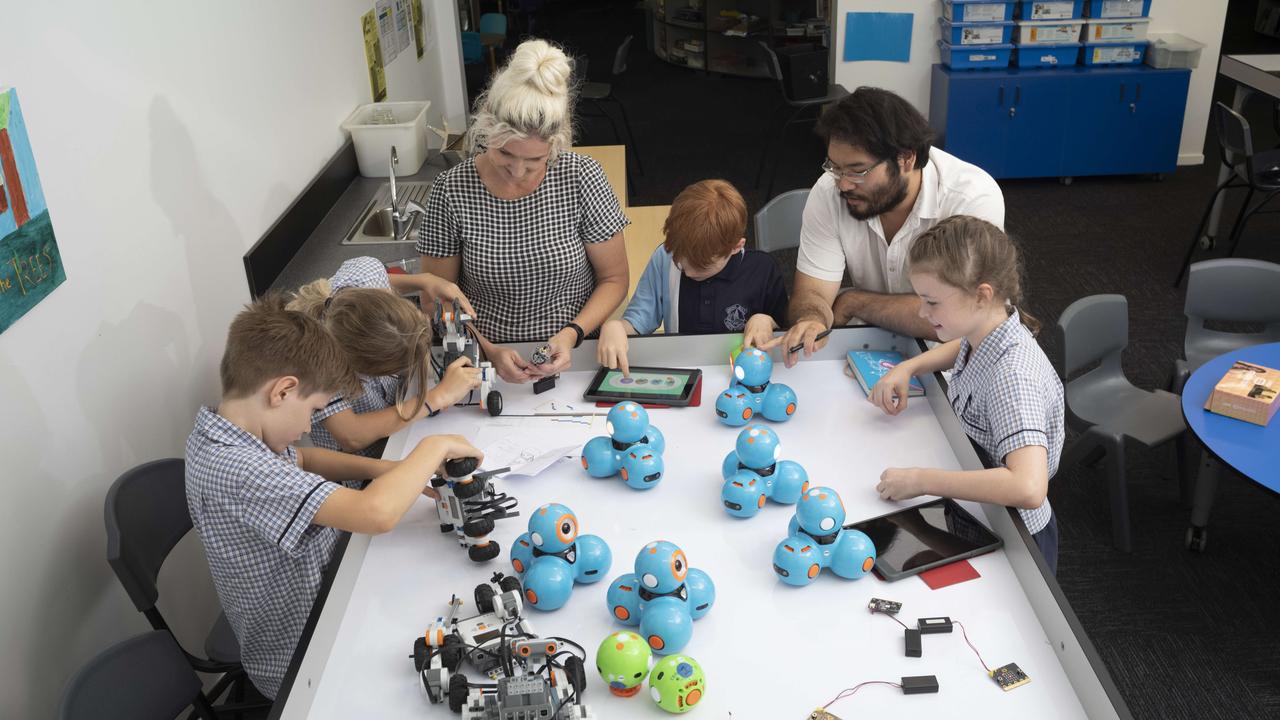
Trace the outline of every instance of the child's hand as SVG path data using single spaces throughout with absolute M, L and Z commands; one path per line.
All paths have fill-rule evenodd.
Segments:
M 454 300 L 458 301 L 463 311 L 474 319 L 476 314 L 469 301 L 455 283 L 449 281 L 429 273 L 421 273 L 420 277 L 424 292 L 438 304 L 442 304 L 447 308 L 451 308 Z
M 487 359 L 492 362 L 500 377 L 509 383 L 518 384 L 526 383 L 534 376 L 531 372 L 532 365 L 515 350 L 507 347 L 494 346 L 491 352 L 487 354 Z
M 481 385 L 481 371 L 473 366 L 469 358 L 460 356 L 447 367 L 443 376 L 431 391 L 434 395 L 435 402 L 430 403 L 433 409 L 439 410 L 456 404 Z
M 601 329 L 597 347 L 597 359 L 600 365 L 612 369 L 621 369 L 623 377 L 629 377 L 629 366 L 627 357 L 628 341 L 626 330 L 621 321 L 611 320 L 605 323 Z
M 757 348 L 766 351 L 780 344 L 784 338 L 781 336 L 775 338 L 772 333 L 777 325 L 770 315 L 762 313 L 753 314 L 747 321 L 743 333 L 743 348 Z
M 445 461 L 464 457 L 473 457 L 482 462 L 484 456 L 482 451 L 475 447 L 463 436 L 454 434 L 442 434 L 429 436 L 420 441 L 420 445 L 429 444 L 442 453 Z
M 909 387 L 913 374 L 900 363 L 879 379 L 872 388 L 868 400 L 889 415 L 896 415 L 905 410 L 908 404 Z
M 917 468 L 887 468 L 882 474 L 876 489 L 881 499 L 893 501 L 911 499 L 925 494 L 921 486 L 921 470 Z

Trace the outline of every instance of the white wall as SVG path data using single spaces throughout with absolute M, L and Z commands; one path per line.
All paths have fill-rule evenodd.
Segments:
M 52 717 L 64 682 L 74 669 L 105 645 L 146 628 L 105 562 L 103 497 L 117 474 L 142 461 L 181 454 L 197 405 L 217 402 L 217 366 L 229 319 L 248 298 L 241 257 L 343 143 L 339 122 L 357 105 L 370 99 L 360 22 L 370 0 L 173 2 L 77 0 L 59 3 L 0 0 L 0 84 L 17 87 L 67 276 L 67 282 L 0 336 L 0 431 L 5 459 L 0 507 L 0 716 L 19 718 Z M 455 19 L 449 5 L 430 1 L 433 50 L 419 63 L 411 49 L 388 68 L 390 99 L 431 98 L 460 121 L 465 108 Z M 167 566 L 161 607 L 192 649 L 199 649 L 217 608 L 198 547 L 190 542 Z
M 939 37 L 938 18 L 942 9 L 938 0 L 837 0 L 836 34 L 833 39 L 835 80 L 851 90 L 861 85 L 872 85 L 892 90 L 910 101 L 927 117 L 929 112 L 930 68 L 940 60 L 936 43 Z M 1198 68 L 1193 71 L 1179 155 L 1179 164 L 1198 164 L 1204 161 L 1203 150 L 1228 0 L 1152 0 L 1150 32 L 1178 32 L 1206 44 Z M 877 62 L 843 62 L 843 50 L 846 12 L 914 12 L 911 59 L 909 63 Z

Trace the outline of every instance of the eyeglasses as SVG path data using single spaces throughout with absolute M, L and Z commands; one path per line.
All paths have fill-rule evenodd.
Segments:
M 821 165 L 822 170 L 839 180 L 843 179 L 856 184 L 862 184 L 866 182 L 866 178 L 874 169 L 885 161 L 882 159 L 863 170 L 858 171 L 850 170 L 843 170 L 836 167 L 828 157 Z

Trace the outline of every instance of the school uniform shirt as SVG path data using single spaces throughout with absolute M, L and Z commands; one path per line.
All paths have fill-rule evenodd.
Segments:
M 418 253 L 434 257 L 461 257 L 458 285 L 477 311 L 476 326 L 489 341 L 500 343 L 547 339 L 562 329 L 577 316 L 596 287 L 596 274 L 585 252 L 588 245 L 607 241 L 629 224 L 600 165 L 592 157 L 564 151 L 548 167 L 540 185 L 532 194 L 512 200 L 496 198 L 483 184 L 472 157 L 437 176 L 428 196 L 416 246 Z
M 308 437 L 315 446 L 336 451 L 342 451 L 341 446 L 323 424 L 326 419 L 342 411 L 351 410 L 358 414 L 395 406 L 401 381 L 398 376 L 384 376 L 376 377 L 360 375 L 359 379 L 363 388 L 363 395 L 351 398 L 335 395 L 326 406 L 312 414 L 312 427 Z M 371 257 L 358 257 L 344 262 L 330 279 L 331 293 L 350 287 L 391 289 L 388 273 L 381 261 Z M 370 457 L 380 456 L 379 442 L 352 453 Z
M 717 275 L 701 281 L 692 280 L 681 272 L 664 246 L 658 246 L 652 255 L 622 317 L 630 323 L 638 334 L 651 334 L 661 325 L 667 333 L 706 334 L 743 331 L 747 318 L 756 313 L 767 313 L 780 323 L 785 319 L 788 299 L 784 281 L 776 260 L 770 254 L 755 250 L 745 250 L 734 255 Z
M 1009 318 L 991 332 L 975 350 L 963 338 L 948 387 L 948 398 L 968 436 L 986 456 L 983 460 L 988 467 L 1004 466 L 1008 454 L 1022 447 L 1038 445 L 1046 448 L 1049 479 L 1056 473 L 1064 442 L 1064 400 L 1062 384 L 1048 359 L 1014 309 Z M 1018 509 L 1029 532 L 1035 534 L 1047 526 L 1053 513 L 1047 497 L 1042 505 L 1034 510 Z
M 879 216 L 861 222 L 851 215 L 833 176 L 824 172 L 812 188 L 804 210 L 796 267 L 798 271 L 820 280 L 840 282 L 847 267 L 854 288 L 874 293 L 897 294 L 913 292 L 909 279 L 908 257 L 912 241 L 943 219 L 957 215 L 975 216 L 1003 228 L 1005 209 L 1002 193 L 996 183 L 985 171 L 936 148 L 931 148 L 928 162 L 923 169 L 919 194 L 909 215 L 891 243 L 887 240 Z
M 337 542 L 339 531 L 313 524 L 315 513 L 338 485 L 298 467 L 296 451 L 291 447 L 277 455 L 261 440 L 205 406 L 198 411 L 193 431 L 186 442 L 186 496 L 192 523 L 204 547 L 219 600 L 240 645 L 241 662 L 256 688 L 269 698 L 276 697 Z

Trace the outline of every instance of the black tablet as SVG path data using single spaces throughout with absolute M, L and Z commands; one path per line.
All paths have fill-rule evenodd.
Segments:
M 876 548 L 877 556 L 874 569 L 884 580 L 893 581 L 959 560 L 983 554 L 1002 547 L 1002 540 L 952 499 L 943 498 L 934 501 L 848 525 L 867 534 Z
M 583 395 L 588 400 L 607 402 L 633 401 L 674 406 L 688 406 L 694 399 L 694 392 L 701 377 L 701 369 L 688 369 L 632 366 L 628 377 L 624 377 L 621 371 L 601 367 Z

